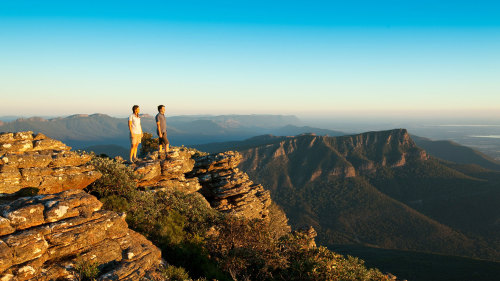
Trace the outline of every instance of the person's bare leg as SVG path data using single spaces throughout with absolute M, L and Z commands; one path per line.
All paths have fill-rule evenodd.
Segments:
M 169 144 L 166 144 L 165 147 L 165 152 L 167 153 L 169 150 Z
M 137 159 L 137 155 L 138 145 L 140 144 L 135 144 L 134 147 L 134 153 L 133 157 L 134 155 L 134 160 Z
M 134 145 L 132 143 L 130 151 L 130 156 L 129 158 L 130 162 L 133 162 L 134 149 Z

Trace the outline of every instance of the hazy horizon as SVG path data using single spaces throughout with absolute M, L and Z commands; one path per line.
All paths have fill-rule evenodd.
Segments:
M 414 124 L 444 126 L 500 126 L 500 117 L 494 118 L 478 114 L 473 116 L 471 115 L 452 116 L 448 115 L 429 115 L 421 116 L 395 113 L 382 115 L 375 114 L 364 116 L 351 112 L 346 114 L 339 113 L 328 115 L 311 115 L 267 113 L 239 113 L 235 112 L 225 113 L 209 113 L 187 114 L 170 114 L 168 111 L 165 115 L 168 117 L 183 117 L 234 116 L 250 116 L 255 115 L 294 116 L 306 123 L 313 123 L 317 122 L 322 123 L 328 122 L 349 124 L 350 123 L 363 123 L 368 124 L 393 123 L 406 122 Z M 131 114 L 111 114 L 104 112 L 83 113 L 79 112 L 75 112 L 70 114 L 50 115 L 36 114 L 36 113 L 21 115 L 23 114 L 0 115 L 0 121 L 9 122 L 21 118 L 25 119 L 30 118 L 42 118 L 46 119 L 63 118 L 71 116 L 84 115 L 102 114 L 117 118 L 126 118 Z M 154 116 L 158 113 L 151 110 L 146 112 L 141 110 L 141 114 Z
M 500 120 L 496 119 L 466 118 L 402 118 L 368 118 L 348 116 L 313 118 L 291 115 L 275 115 L 271 114 L 263 115 L 256 114 L 244 115 L 233 114 L 229 115 L 167 115 L 167 122 L 174 132 L 180 129 L 181 131 L 188 130 L 194 124 L 199 124 L 199 122 L 190 122 L 198 119 L 211 119 L 215 127 L 225 128 L 229 121 L 230 126 L 226 128 L 230 131 L 236 125 L 243 130 L 238 133 L 224 137 L 220 136 L 216 131 L 212 137 L 206 137 L 210 130 L 200 134 L 198 137 L 206 135 L 194 143 L 193 135 L 186 139 L 181 137 L 172 139 L 177 145 L 200 144 L 209 142 L 230 141 L 241 140 L 259 135 L 268 134 L 278 135 L 283 134 L 297 134 L 327 129 L 346 134 L 355 134 L 373 131 L 380 131 L 404 128 L 413 136 L 423 137 L 433 140 L 450 140 L 463 145 L 471 147 L 484 153 L 495 159 L 500 161 Z M 0 116 L 0 121 L 12 122 L 21 116 Z M 68 116 L 45 116 L 45 119 L 55 119 L 56 123 L 60 119 Z M 14 130 L 10 123 L 0 124 L 0 128 L 10 128 L 6 130 Z M 126 116 L 110 116 L 117 118 L 123 118 L 122 124 L 126 124 Z M 90 143 L 82 142 L 74 145 L 87 147 Z M 251 118 L 255 116 L 269 116 L 263 124 L 263 118 Z M 14 126 L 21 126 L 26 129 L 23 123 L 14 122 Z M 126 137 L 115 141 L 127 143 Z M 72 114 L 78 116 L 87 116 L 93 114 Z M 36 121 L 32 130 L 36 131 Z M 106 137 L 97 142 L 105 142 Z M 297 127 L 289 127 L 285 125 L 293 125 Z M 310 130 L 303 126 L 310 126 Z M 233 115 L 236 119 L 230 119 Z M 84 122 L 84 118 L 78 118 Z M 276 128 L 275 132 L 270 128 Z M 66 124 L 61 126 L 66 128 Z M 44 123 L 39 121 L 40 125 Z M 279 128 L 285 129 L 280 131 Z M 72 118 L 69 122 L 73 122 Z

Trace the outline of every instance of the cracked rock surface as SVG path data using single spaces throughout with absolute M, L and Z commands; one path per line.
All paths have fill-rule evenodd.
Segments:
M 39 194 L 47 194 L 60 192 L 69 188 L 76 189 L 82 189 L 102 176 L 100 173 L 94 170 L 93 166 L 87 164 L 90 160 L 92 156 L 85 154 L 80 154 L 69 150 L 72 148 L 59 141 L 49 138 L 42 134 L 34 134 L 28 130 L 28 132 L 6 133 L 0 133 L 0 193 L 11 194 L 16 192 L 24 188 L 35 188 L 39 189 Z
M 230 213 L 250 219 L 269 219 L 269 207 L 271 204 L 270 192 L 261 185 L 251 181 L 246 173 L 240 171 L 237 167 L 241 159 L 241 155 L 237 152 L 229 151 L 227 152 L 195 157 L 195 163 L 193 171 L 188 175 L 198 177 L 202 187 L 201 192 L 215 209 L 223 212 Z
M 144 237 L 128 228 L 124 216 L 111 211 L 101 210 L 102 203 L 93 196 L 88 194 L 81 190 L 75 189 L 55 194 L 20 198 L 7 204 L 0 205 L 0 280 L 75 280 L 75 267 L 79 262 L 88 261 L 98 263 L 100 271 L 98 280 L 137 280 L 159 265 L 161 258 L 161 251 Z

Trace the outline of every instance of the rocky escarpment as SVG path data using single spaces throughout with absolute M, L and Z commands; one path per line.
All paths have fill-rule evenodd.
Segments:
M 40 194 L 47 194 L 60 192 L 69 188 L 76 189 L 82 189 L 100 177 L 100 173 L 94 170 L 93 166 L 86 164 L 91 158 L 91 156 L 70 151 L 71 148 L 59 141 L 49 138 L 42 134 L 35 135 L 31 132 L 20 132 L 16 133 L 0 133 L 0 193 L 5 193 L 10 194 L 18 191 L 24 188 L 38 188 Z
M 232 151 L 216 154 L 202 155 L 195 151 L 184 148 L 173 147 L 169 153 L 161 156 L 156 152 L 132 165 L 136 174 L 140 176 L 138 186 L 147 190 L 176 190 L 190 193 L 198 191 L 203 194 L 213 208 L 221 212 L 230 213 L 252 219 L 268 219 L 269 209 L 271 202 L 270 193 L 261 185 L 253 183 L 246 173 L 240 171 L 237 167 L 241 158 L 240 154 Z
M 269 207 L 271 204 L 271 199 L 269 191 L 264 189 L 262 185 L 256 184 L 250 180 L 248 175 L 236 168 L 241 160 L 241 156 L 238 152 L 228 151 L 229 152 L 208 155 L 195 157 L 195 163 L 194 170 L 189 174 L 198 177 L 202 187 L 201 192 L 208 200 L 215 209 L 224 212 L 232 213 L 243 216 L 250 219 L 263 219 L 267 220 L 269 215 Z
M 123 215 L 119 215 L 113 212 L 100 209 L 102 204 L 94 197 L 80 190 L 69 190 L 55 194 L 21 198 L 0 207 L 0 280 L 75 280 L 78 275 L 77 269 L 79 264 L 90 262 L 98 264 L 100 270 L 98 280 L 137 280 L 155 268 L 160 261 L 161 252 L 153 244 L 140 235 L 128 228 Z
M 375 171 L 377 167 L 400 167 L 406 165 L 407 162 L 417 160 L 427 160 L 428 156 L 424 149 L 419 148 L 411 138 L 406 129 L 395 129 L 393 130 L 374 132 L 369 132 L 356 135 L 326 138 L 325 142 L 335 149 L 350 162 L 352 163 L 356 170 L 365 171 Z
M 424 161 L 429 158 L 425 151 L 416 145 L 404 128 L 386 131 L 372 132 L 349 136 L 331 137 L 308 134 L 295 137 L 290 137 L 278 142 L 259 146 L 241 151 L 243 158 L 240 168 L 246 171 L 257 171 L 262 164 L 267 165 L 275 162 L 290 165 L 292 178 L 302 184 L 320 179 L 325 179 L 333 177 L 343 177 L 347 178 L 365 174 L 371 174 L 384 167 L 396 168 L 405 166 L 410 161 Z

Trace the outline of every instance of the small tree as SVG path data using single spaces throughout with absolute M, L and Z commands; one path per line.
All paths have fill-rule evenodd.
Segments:
M 153 138 L 153 135 L 150 133 L 144 133 L 142 138 L 141 143 L 140 153 L 141 157 L 144 157 L 151 152 L 153 152 L 159 149 L 159 139 L 157 138 Z

